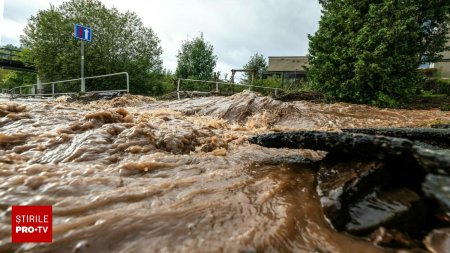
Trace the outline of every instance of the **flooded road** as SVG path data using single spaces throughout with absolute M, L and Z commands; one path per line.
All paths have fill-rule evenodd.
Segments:
M 321 160 L 325 153 L 306 150 L 271 149 L 249 144 L 247 139 L 256 134 L 278 131 L 305 130 L 336 130 L 342 128 L 367 127 L 419 127 L 442 121 L 450 121 L 450 113 L 437 110 L 417 111 L 378 109 L 362 105 L 338 104 L 316 104 L 308 102 L 282 102 L 248 92 L 228 97 L 212 97 L 166 102 L 135 96 L 126 96 L 107 101 L 96 101 L 85 104 L 60 100 L 49 102 L 0 102 L 0 252 L 391 252 L 373 245 L 368 241 L 334 231 L 324 218 L 316 190 L 316 175 L 314 166 L 299 159 Z M 11 244 L 11 205 L 53 205 L 53 244 Z

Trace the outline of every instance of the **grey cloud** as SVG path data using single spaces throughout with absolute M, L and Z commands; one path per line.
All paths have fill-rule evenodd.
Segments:
M 17 46 L 19 46 L 18 41 L 16 38 L 14 38 L 7 36 L 2 36 L 1 40 L 2 44 L 2 45 L 6 45 L 11 44 Z
M 12 20 L 18 22 L 23 22 L 27 20 L 30 16 L 36 14 L 39 9 L 46 9 L 50 7 L 50 2 L 46 1 L 21 0 L 5 0 L 4 11 L 4 18 Z M 58 3 L 63 1 L 62 0 L 58 1 L 53 0 L 52 2 Z
M 251 55 L 257 52 L 266 56 L 277 55 L 304 55 L 307 53 L 308 43 L 307 35 L 315 32 L 318 26 L 318 21 L 320 18 L 320 7 L 318 3 L 309 1 L 295 1 L 248 1 L 244 4 L 250 3 L 246 13 L 240 13 L 228 21 L 228 26 L 235 29 L 226 29 L 228 32 L 218 33 L 211 31 L 205 37 L 213 40 L 219 56 L 219 60 L 229 65 L 240 67 L 246 63 Z M 236 52 L 247 52 L 246 58 L 236 58 Z

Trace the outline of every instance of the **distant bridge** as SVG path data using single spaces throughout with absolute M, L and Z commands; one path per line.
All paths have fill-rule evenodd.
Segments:
M 37 70 L 33 67 L 29 66 L 27 66 L 27 64 L 20 60 L 19 54 L 21 51 L 16 49 L 0 48 L 0 67 L 4 69 L 7 69 L 20 71 L 33 72 Z

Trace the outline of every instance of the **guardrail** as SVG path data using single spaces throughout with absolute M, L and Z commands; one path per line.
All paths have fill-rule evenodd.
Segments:
M 198 80 L 182 78 L 178 78 L 177 81 L 177 96 L 179 101 L 180 99 L 180 92 L 184 91 L 180 89 L 182 85 L 182 81 L 187 81 L 204 83 L 215 84 L 215 88 L 214 92 L 218 93 L 220 92 L 219 87 L 219 85 L 240 86 L 244 87 L 248 87 L 248 90 L 252 90 L 252 88 L 259 88 L 263 89 L 274 90 L 275 94 L 276 97 L 278 93 L 278 91 L 282 91 L 284 89 L 270 87 L 253 85 L 245 84 L 233 83 L 216 81 L 212 81 Z M 211 93 L 209 92 L 203 92 L 206 93 Z
M 32 95 L 47 96 L 64 95 L 74 94 L 78 92 L 55 92 L 55 84 L 67 83 L 84 80 L 100 78 L 112 76 L 122 75 L 126 75 L 126 90 L 121 89 L 109 90 L 105 90 L 89 91 L 92 92 L 129 92 L 129 76 L 127 72 L 120 72 L 118 73 L 109 74 L 103 75 L 93 76 L 81 78 L 72 79 L 43 83 L 27 85 L 19 86 L 13 88 L 8 91 L 12 99 L 16 96 Z M 38 89 L 51 84 L 52 89 L 52 93 L 38 93 L 39 91 Z M 31 93 L 26 93 L 22 94 L 22 91 L 30 89 Z M 80 90 L 81 92 L 81 85 Z M 18 93 L 15 92 L 18 91 Z

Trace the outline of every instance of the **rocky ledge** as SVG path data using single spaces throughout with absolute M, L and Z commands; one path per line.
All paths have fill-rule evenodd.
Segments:
M 317 190 L 325 215 L 335 229 L 371 239 L 373 243 L 385 247 L 394 248 L 427 249 L 432 252 L 450 252 L 450 149 L 450 129 L 395 129 L 346 129 L 341 132 L 326 132 L 310 131 L 283 133 L 276 133 L 257 136 L 250 139 L 251 143 L 273 148 L 296 148 L 328 151 L 327 155 L 320 163 L 317 176 Z

